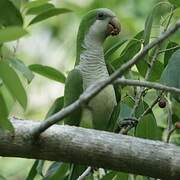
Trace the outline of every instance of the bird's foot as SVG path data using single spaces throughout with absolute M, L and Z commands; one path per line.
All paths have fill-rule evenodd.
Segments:
M 120 123 L 119 121 L 118 128 L 119 133 L 123 134 L 127 134 L 129 130 L 133 128 L 133 127 L 137 128 L 136 127 L 138 123 L 138 120 L 135 118 L 124 118 Z
M 138 123 L 138 120 L 135 118 L 124 118 L 123 121 L 119 122 L 119 127 L 122 128 L 129 126 L 134 127 L 136 127 Z

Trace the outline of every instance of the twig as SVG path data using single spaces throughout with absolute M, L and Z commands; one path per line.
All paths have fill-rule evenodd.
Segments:
M 37 137 L 43 132 L 51 126 L 69 115 L 70 114 L 79 108 L 84 104 L 88 103 L 90 99 L 91 99 L 96 95 L 103 89 L 108 85 L 112 83 L 119 77 L 120 77 L 135 64 L 141 60 L 148 52 L 151 49 L 158 44 L 160 44 L 162 42 L 174 33 L 180 28 L 180 21 L 177 22 L 177 23 L 158 38 L 154 40 L 143 48 L 144 49 L 140 52 L 134 57 L 126 63 L 124 64 L 111 75 L 110 77 L 103 81 L 95 83 L 88 88 L 87 89 L 80 97 L 80 98 L 70 105 L 64 108 L 60 111 L 48 118 L 44 121 L 38 126 L 36 128 L 32 129 L 32 135 L 33 137 Z
M 165 27 L 164 31 L 166 31 L 168 28 L 170 24 L 171 20 L 173 16 L 175 7 L 173 6 L 171 9 L 170 15 L 168 19 L 168 21 Z
M 155 51 L 153 57 L 149 65 L 149 66 L 145 75 L 145 80 L 149 80 L 150 76 L 152 72 L 152 70 L 155 64 L 157 58 L 159 54 L 160 48 L 160 43 L 156 46 Z M 142 96 L 144 91 L 144 88 L 142 87 L 139 92 L 136 96 L 135 99 L 135 103 L 133 108 L 131 112 L 131 116 L 133 116 L 136 111 L 137 107 L 139 106 L 141 99 Z M 169 16 L 167 24 L 163 31 L 163 34 L 166 30 L 167 31 L 169 25 L 173 15 L 174 6 L 173 8 L 172 6 L 171 11 L 170 16 Z
M 166 49 L 159 51 L 159 54 L 172 50 L 177 49 L 175 48 L 180 48 L 180 46 L 178 45 L 176 46 L 175 46 L 171 48 Z
M 145 115 L 149 113 L 158 102 L 163 93 L 163 90 L 160 94 L 153 102 L 143 113 L 143 114 L 140 115 L 138 119 L 139 122 Z
M 171 104 L 167 99 L 167 104 L 168 118 L 168 125 L 167 130 L 170 131 L 171 130 L 173 125 L 172 116 L 172 109 Z
M 174 131 L 175 131 L 176 127 L 173 127 L 172 114 L 172 109 L 171 105 L 169 101 L 167 101 L 167 107 L 168 115 L 167 119 L 168 123 L 167 132 L 167 137 L 166 142 L 169 143 L 170 139 L 171 136 Z
M 84 180 L 86 176 L 88 176 L 92 169 L 90 166 L 78 177 L 78 179 L 76 180 Z
M 151 62 L 150 62 L 149 66 L 145 75 L 145 80 L 148 80 L 149 79 L 153 68 L 157 58 L 159 50 L 159 45 L 158 45 L 155 50 L 155 52 Z M 145 89 L 144 87 L 141 87 L 135 98 L 135 103 L 131 112 L 131 115 L 129 116 L 133 116 L 135 114 L 136 110 L 138 107 L 141 101 L 141 98 Z
M 180 89 L 178 88 L 168 86 L 160 84 L 161 83 L 155 83 L 147 81 L 132 80 L 128 79 L 121 79 L 119 78 L 113 83 L 118 84 L 124 85 L 137 86 L 151 88 L 155 89 L 169 92 L 174 93 L 180 94 Z
M 168 132 L 166 142 L 169 143 L 170 138 L 172 134 L 176 129 L 175 127 Z
M 20 40 L 17 40 L 15 45 L 13 49 L 13 56 L 15 56 L 18 50 L 19 46 L 19 44 Z

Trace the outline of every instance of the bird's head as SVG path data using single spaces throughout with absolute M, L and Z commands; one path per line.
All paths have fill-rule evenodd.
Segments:
M 110 9 L 104 8 L 98 8 L 100 9 L 95 9 L 88 12 L 83 18 L 80 24 L 78 32 L 77 43 L 77 56 L 79 56 L 82 46 L 88 34 L 89 39 L 93 40 L 94 42 L 103 43 L 107 37 L 111 35 L 113 36 L 118 35 L 121 29 L 120 23 L 119 22 L 116 16 Z

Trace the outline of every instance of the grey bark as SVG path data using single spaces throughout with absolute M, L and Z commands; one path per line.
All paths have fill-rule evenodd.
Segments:
M 147 176 L 169 180 L 171 179 L 180 180 L 180 148 L 174 145 L 165 143 L 158 141 L 147 140 L 113 133 L 77 127 L 61 125 L 55 125 L 49 128 L 43 133 L 40 136 L 38 140 L 34 141 L 32 137 L 32 129 L 39 126 L 39 122 L 36 122 L 24 120 L 17 120 L 13 119 L 12 122 L 15 128 L 15 133 L 5 132 L 0 131 L 0 156 L 17 157 L 58 161 L 69 162 L 87 165 L 95 167 L 100 167 Z

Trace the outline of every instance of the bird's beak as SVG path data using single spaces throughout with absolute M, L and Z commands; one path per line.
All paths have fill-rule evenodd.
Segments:
M 121 27 L 119 22 L 117 18 L 118 17 L 114 17 L 109 21 L 107 29 L 107 35 L 111 35 L 114 36 L 118 35 L 121 30 Z

